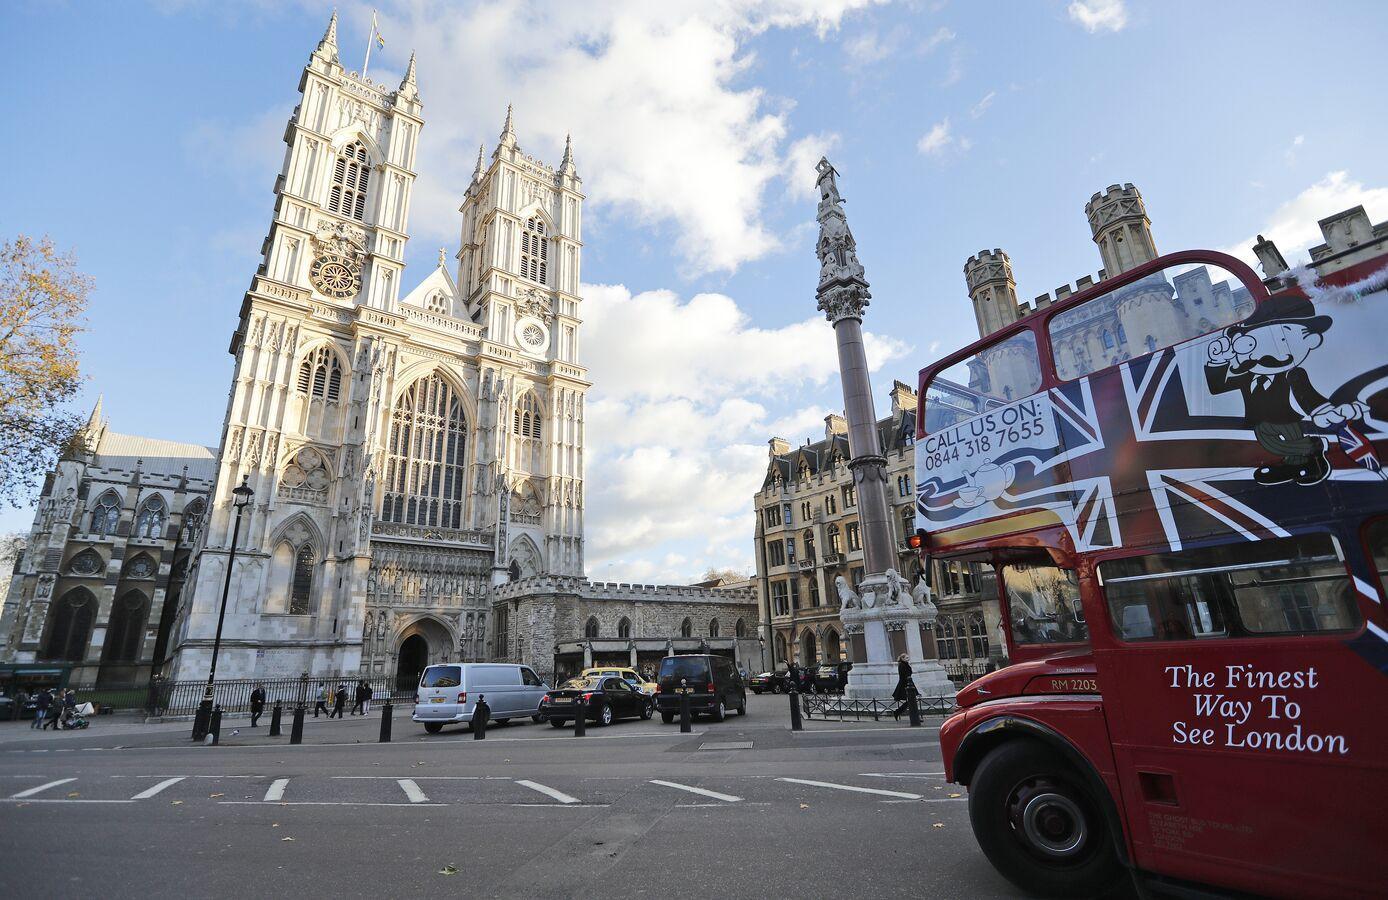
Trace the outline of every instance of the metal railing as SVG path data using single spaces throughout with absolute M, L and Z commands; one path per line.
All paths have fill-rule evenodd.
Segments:
M 903 702 L 889 698 L 848 698 L 834 694 L 798 694 L 802 715 L 809 720 L 813 718 L 861 721 L 865 719 L 879 721 L 885 718 L 893 718 L 896 711 L 901 708 L 901 717 L 906 715 Z M 920 715 L 946 716 L 955 711 L 956 707 L 953 697 L 934 697 L 917 695 L 916 701 Z
M 340 684 L 347 690 L 346 708 L 350 710 L 355 701 L 356 684 L 363 678 L 357 674 L 285 679 L 242 679 L 220 680 L 215 683 L 215 700 L 225 713 L 244 713 L 250 710 L 250 695 L 258 684 L 266 692 L 266 714 L 278 702 L 291 707 L 299 702 L 311 707 L 316 703 L 319 687 L 323 689 L 326 704 L 331 707 L 334 701 L 333 695 Z M 123 711 L 142 711 L 151 715 L 174 716 L 193 715 L 202 699 L 206 686 L 206 680 L 155 681 L 142 686 L 110 687 L 95 685 L 70 685 L 79 703 L 91 702 L 99 708 Z M 372 689 L 374 701 L 381 702 L 387 695 L 393 703 L 414 702 L 415 687 L 402 688 L 397 685 L 395 677 L 382 675 L 365 678 Z

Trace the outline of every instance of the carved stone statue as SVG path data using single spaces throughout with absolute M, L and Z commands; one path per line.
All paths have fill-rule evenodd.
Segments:
M 888 568 L 885 574 L 888 586 L 888 595 L 886 599 L 886 605 L 898 605 L 903 603 L 903 598 L 909 596 L 909 589 L 907 583 L 894 568 Z
M 844 577 L 840 575 L 835 577 L 835 586 L 839 596 L 842 609 L 857 608 L 860 606 L 860 598 L 848 585 Z

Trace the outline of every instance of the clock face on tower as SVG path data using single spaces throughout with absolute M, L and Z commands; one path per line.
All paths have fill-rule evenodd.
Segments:
M 314 259 L 310 271 L 310 278 L 313 285 L 323 295 L 338 299 L 347 299 L 357 295 L 361 287 L 360 265 L 351 258 L 327 252 Z
M 527 353 L 535 355 L 542 355 L 548 346 L 550 338 L 548 330 L 543 323 L 534 318 L 526 316 L 519 319 L 516 324 L 514 333 L 520 348 Z

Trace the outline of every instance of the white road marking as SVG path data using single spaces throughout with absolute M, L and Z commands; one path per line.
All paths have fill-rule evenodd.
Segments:
M 436 807 L 446 805 L 434 802 L 423 804 L 391 802 L 324 801 L 283 801 L 278 805 L 287 806 L 353 806 L 409 808 Z M 261 805 L 265 801 L 233 801 L 221 800 L 218 804 L 229 805 Z
M 131 798 L 133 800 L 139 800 L 148 799 L 158 794 L 167 788 L 183 780 L 183 776 L 169 778 L 160 782 L 145 790 L 138 793 Z
M 66 804 L 130 804 L 136 801 L 123 799 L 71 799 L 25 798 L 18 800 L 14 798 L 5 798 L 5 802 L 17 802 L 22 805 L 33 803 Z
M 282 800 L 287 786 L 289 782 L 289 778 L 281 778 L 275 780 L 268 789 L 264 797 L 262 802 L 273 802 Z
M 543 803 L 511 803 L 506 805 L 513 808 L 544 808 L 548 809 L 561 808 L 583 809 L 590 808 L 608 808 L 611 804 L 593 804 L 581 803 L 565 804 Z
M 860 777 L 901 778 L 926 777 L 943 777 L 945 772 L 918 772 L 914 773 L 906 772 L 899 772 L 897 773 L 859 773 Z
M 659 780 L 651 780 L 650 783 L 685 791 L 695 794 L 727 802 L 740 802 L 743 798 L 683 784 Z
M 429 799 L 414 781 L 409 779 L 397 779 L 397 782 L 411 803 L 424 803 L 429 802 Z
M 421 776 L 417 775 L 412 777 L 416 780 L 511 780 L 511 776 Z M 397 780 L 395 776 L 330 776 L 335 780 Z
M 48 789 L 71 782 L 76 780 L 75 776 L 50 782 L 12 794 L 10 799 L 21 799 L 30 797 Z
M 855 792 L 913 800 L 920 800 L 923 796 L 917 794 L 833 783 L 784 777 L 779 777 L 779 781 L 827 788 Z
M 551 797 L 563 804 L 576 804 L 581 801 L 577 798 L 550 787 L 527 780 L 517 780 L 515 783 Z

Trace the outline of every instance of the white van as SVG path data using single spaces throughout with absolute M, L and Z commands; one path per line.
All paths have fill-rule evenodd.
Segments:
M 504 724 L 511 718 L 528 716 L 538 723 L 539 702 L 549 688 L 528 666 L 499 663 L 455 663 L 429 665 L 423 673 L 417 691 L 413 720 L 422 723 L 429 734 L 438 733 L 445 724 L 471 722 L 477 698 L 483 694 L 490 709 L 490 720 Z

